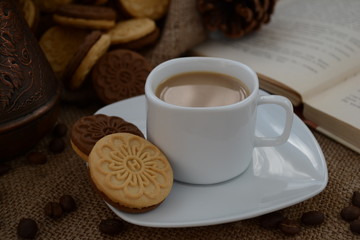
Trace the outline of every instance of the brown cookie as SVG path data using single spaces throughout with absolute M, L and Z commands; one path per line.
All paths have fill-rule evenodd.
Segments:
M 66 86 L 70 86 L 71 82 L 71 79 L 76 70 L 79 66 L 81 62 L 84 58 L 92 46 L 98 41 L 102 34 L 100 31 L 93 31 L 87 36 L 86 37 L 82 44 L 79 46 L 77 50 L 68 63 L 64 72 L 64 77 L 63 75 L 64 82 Z
M 41 11 L 46 12 L 52 13 L 52 12 L 56 11 L 57 8 L 64 5 L 71 3 L 74 0 L 33 0 L 35 4 L 39 7 Z
M 133 124 L 119 117 L 113 116 L 109 116 L 101 114 L 95 114 L 97 115 L 85 116 L 81 118 L 75 122 L 72 128 L 70 140 L 73 148 L 76 153 L 83 159 L 87 161 L 89 155 L 93 147 L 98 140 L 105 136 L 109 134 L 115 133 L 124 132 L 130 133 L 142 137 L 144 137 L 142 132 Z
M 121 100 L 143 94 L 146 79 L 152 68 L 150 63 L 141 55 L 133 51 L 125 49 L 118 49 L 107 52 L 103 57 L 101 57 L 94 67 L 91 75 L 95 91 L 100 100 L 106 104 L 109 104 Z
M 77 89 L 81 86 L 87 75 L 98 59 L 106 52 L 110 45 L 110 37 L 107 35 L 99 31 L 93 31 L 87 36 L 67 65 L 65 70 L 63 74 L 63 81 L 66 87 L 71 90 L 73 89 Z
M 53 17 L 55 22 L 62 25 L 69 26 L 77 28 L 98 29 L 109 29 L 115 26 L 116 18 L 116 13 L 114 9 L 108 7 L 102 6 L 89 5 L 71 4 L 67 4 L 59 7 Z

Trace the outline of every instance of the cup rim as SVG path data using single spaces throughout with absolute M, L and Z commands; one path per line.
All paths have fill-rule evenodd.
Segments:
M 254 70 L 248 66 L 240 62 L 234 60 L 216 57 L 179 57 L 181 58 L 176 58 L 163 62 L 158 65 L 151 71 L 146 80 L 145 85 L 145 95 L 147 99 L 152 101 L 165 107 L 175 109 L 203 111 L 219 110 L 223 110 L 232 109 L 241 105 L 245 105 L 250 102 L 251 102 L 254 97 L 257 97 L 259 88 L 259 82 L 258 77 Z M 226 105 L 209 107 L 191 107 L 181 106 L 165 102 L 158 97 L 156 95 L 152 87 L 152 82 L 148 79 L 153 79 L 156 72 L 164 68 L 168 67 L 176 62 L 195 61 L 205 61 L 221 61 L 237 65 L 249 72 L 255 80 L 255 85 L 248 96 L 244 99 L 235 103 L 230 104 Z M 208 71 L 210 72 L 219 73 L 218 71 Z M 159 85 L 158 84 L 155 88 Z

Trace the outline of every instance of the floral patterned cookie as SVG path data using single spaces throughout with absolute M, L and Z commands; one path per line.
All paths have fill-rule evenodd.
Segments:
M 143 212 L 148 211 L 156 207 L 163 202 L 170 192 L 173 184 L 173 172 L 171 166 L 166 157 L 157 147 L 145 139 L 135 135 L 127 133 L 114 133 L 106 136 L 100 139 L 95 145 L 90 153 L 88 161 L 91 179 L 95 187 L 101 194 L 107 202 L 122 211 L 131 212 Z
M 143 133 L 133 124 L 119 117 L 113 116 L 109 116 L 102 114 L 94 114 L 96 115 L 85 116 L 79 119 L 74 123 L 72 128 L 71 133 L 70 141 L 73 149 L 82 159 L 86 161 L 88 160 L 88 156 L 96 142 L 103 137 L 110 134 L 124 132 L 129 133 L 143 137 Z
M 150 62 L 137 52 L 125 49 L 117 49 L 108 52 L 100 58 L 93 68 L 91 76 L 96 94 L 103 103 L 108 104 L 121 100 L 139 95 L 144 94 L 144 88 L 146 79 L 152 68 Z

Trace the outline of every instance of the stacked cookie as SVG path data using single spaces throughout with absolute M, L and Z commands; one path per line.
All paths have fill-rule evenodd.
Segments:
M 143 94 L 145 81 L 152 68 L 151 64 L 143 57 L 142 52 L 155 44 L 159 38 L 161 33 L 160 24 L 166 14 L 170 0 L 74 0 L 18 0 L 23 11 L 26 21 L 36 34 L 45 55 L 58 78 L 62 81 L 67 93 L 75 92 L 76 96 L 84 86 L 90 86 L 95 91 L 96 95 L 103 103 L 107 104 L 138 95 Z
M 160 36 L 160 22 L 166 14 L 170 0 L 18 0 L 19 5 L 23 11 L 26 22 L 33 30 L 38 38 L 43 51 L 58 79 L 63 82 L 65 92 L 79 95 L 84 87 L 90 86 L 97 96 L 104 104 L 108 104 L 144 93 L 145 81 L 152 68 L 151 64 L 143 57 L 142 52 L 156 43 Z M 170 192 L 173 184 L 173 174 L 171 166 L 165 155 L 154 145 L 144 138 L 143 133 L 134 125 L 118 117 L 99 114 L 80 118 L 72 127 L 70 142 L 75 153 L 87 163 L 89 171 L 90 181 L 96 191 L 110 204 L 119 210 L 134 213 L 145 212 L 155 208 L 163 202 Z
M 71 143 L 72 147 L 77 154 L 88 163 L 90 175 L 90 180 L 95 189 L 105 201 L 121 211 L 133 213 L 138 213 L 150 211 L 160 205 L 169 194 L 173 184 L 173 174 L 171 166 L 165 155 L 154 145 L 145 139 L 141 131 L 134 125 L 119 117 L 98 114 L 90 116 L 85 116 L 76 121 L 72 128 L 71 135 Z

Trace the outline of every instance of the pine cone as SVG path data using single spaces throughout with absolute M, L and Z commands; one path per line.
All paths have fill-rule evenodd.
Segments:
M 240 38 L 246 34 L 259 29 L 261 25 L 270 21 L 270 17 L 274 10 L 276 0 L 197 0 L 197 6 L 203 20 L 205 27 L 210 31 L 220 30 L 226 37 L 233 38 Z

